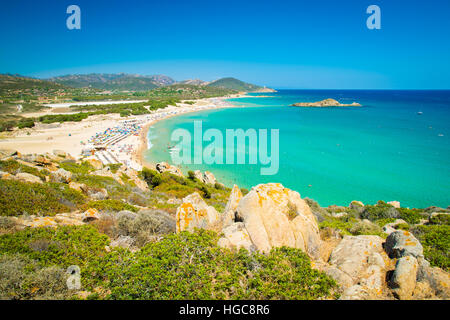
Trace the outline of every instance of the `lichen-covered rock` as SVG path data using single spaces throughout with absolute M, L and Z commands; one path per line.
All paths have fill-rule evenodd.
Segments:
M 51 182 L 64 183 L 70 183 L 72 179 L 72 173 L 61 168 L 53 172 L 51 172 L 50 176 L 50 180 Z
M 65 151 L 61 150 L 53 150 L 53 155 L 54 155 L 61 158 L 66 158 L 68 155 Z
M 81 218 L 82 221 L 84 222 L 88 222 L 94 220 L 100 219 L 100 214 L 98 210 L 94 208 L 91 208 L 82 213 Z
M 17 180 L 22 182 L 31 183 L 37 183 L 42 184 L 43 182 L 40 178 L 31 174 L 27 173 L 24 173 L 20 172 L 22 173 L 18 173 L 14 176 L 14 180 Z
M 419 241 L 408 231 L 397 231 L 392 233 L 386 238 L 385 249 L 386 251 L 391 258 L 400 258 L 405 256 L 410 255 L 417 258 L 419 257 L 423 257 L 423 248 Z
M 171 165 L 166 162 L 156 163 L 156 169 L 159 173 L 168 172 L 175 175 L 182 176 L 183 176 L 182 172 L 181 171 L 178 167 Z
M 400 208 L 400 202 L 398 201 L 390 201 L 386 203 L 394 207 L 395 208 Z
M 211 227 L 219 221 L 219 214 L 214 207 L 208 206 L 205 202 L 197 192 L 194 193 L 189 195 L 183 199 L 183 203 L 177 208 L 176 217 L 176 233 L 187 230 L 188 231 L 192 231 L 196 228 L 201 228 L 206 229 Z
M 208 172 L 210 171 L 205 171 L 203 175 L 203 182 L 206 184 L 214 185 L 216 183 L 216 179 L 212 172 Z
M 449 273 L 444 271 L 437 267 L 431 267 L 429 262 L 420 256 L 417 260 L 418 264 L 417 281 L 427 283 L 432 290 L 433 294 L 442 299 L 450 300 L 450 277 Z
M 73 189 L 77 191 L 84 192 L 82 191 L 88 187 L 85 184 L 79 183 L 73 181 L 69 183 L 69 188 Z
M 401 224 L 407 224 L 407 222 L 405 220 L 401 219 L 396 219 L 394 222 L 390 223 L 387 224 L 382 227 L 383 232 L 389 235 L 390 234 L 397 231 L 395 227 Z
M 384 267 L 383 262 L 389 260 L 383 250 L 383 244 L 384 240 L 380 237 L 371 235 L 362 235 L 358 236 L 345 236 L 331 254 L 329 261 L 330 264 L 335 266 L 347 274 L 353 279 L 355 284 L 363 276 L 365 271 L 369 268 L 370 265 L 376 265 Z
M 225 248 L 233 249 L 233 248 L 238 250 L 242 247 L 250 251 L 254 251 L 255 247 L 252 242 L 248 233 L 243 223 L 241 222 L 237 222 L 223 229 L 222 232 L 225 235 L 219 239 L 218 245 L 222 247 L 227 247 Z
M 306 202 L 300 198 L 299 193 L 283 187 L 280 183 L 270 183 L 268 184 L 261 184 L 252 188 L 250 192 L 239 201 L 236 211 L 236 219 L 243 222 L 248 232 L 253 243 L 259 251 L 268 252 L 274 247 L 286 246 L 299 248 L 315 257 L 319 256 L 320 239 L 318 226 L 314 216 Z
M 21 155 L 18 152 L 18 151 L 11 149 L 0 149 L 0 160 L 3 160 L 11 157 L 17 155 Z
M 350 288 L 353 284 L 353 279 L 347 274 L 335 266 L 329 266 L 324 270 L 326 274 L 333 278 L 340 286 L 340 287 L 345 289 Z
M 132 237 L 128 236 L 121 235 L 116 239 L 112 240 L 110 243 L 110 247 L 118 247 L 130 249 L 133 245 L 135 241 Z
M 416 258 L 410 255 L 401 257 L 396 264 L 395 270 L 389 283 L 391 289 L 395 296 L 402 300 L 406 300 L 411 299 L 416 283 L 418 264 Z
M 89 197 L 95 200 L 104 200 L 108 198 L 109 196 L 107 190 L 104 188 L 96 188 L 83 185 L 81 188 L 84 193 Z
M 101 170 L 103 168 L 103 164 L 100 160 L 92 158 L 90 158 L 85 161 L 87 162 L 96 170 Z
M 217 181 L 215 177 L 211 172 L 207 171 L 206 170 L 203 174 L 200 170 L 195 170 L 194 173 L 194 177 L 200 181 L 206 184 L 214 185 Z
M 139 178 L 135 178 L 133 181 L 137 188 L 141 189 L 140 190 L 145 192 L 150 190 L 149 189 L 148 184 L 146 182 Z
M 223 226 L 225 227 L 230 225 L 234 222 L 236 213 L 236 210 L 240 200 L 241 200 L 243 196 L 241 191 L 238 187 L 237 185 L 233 185 L 233 187 L 231 191 L 230 196 L 223 212 L 224 212 L 223 216 L 222 217 Z
M 365 207 L 364 206 L 364 205 L 361 201 L 357 201 L 356 200 L 352 201 L 349 205 L 350 210 L 351 209 L 356 209 Z
M 56 227 L 57 225 L 57 223 L 53 217 L 35 217 L 30 221 L 25 221 L 24 220 L 23 225 L 33 228 L 48 227 Z

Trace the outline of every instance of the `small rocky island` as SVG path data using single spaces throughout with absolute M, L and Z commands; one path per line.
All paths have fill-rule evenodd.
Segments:
M 321 101 L 315 102 L 305 102 L 295 103 L 290 106 L 303 107 L 350 107 L 352 106 L 359 107 L 362 105 L 361 104 L 354 102 L 351 104 L 342 104 L 337 101 L 337 100 L 329 98 Z

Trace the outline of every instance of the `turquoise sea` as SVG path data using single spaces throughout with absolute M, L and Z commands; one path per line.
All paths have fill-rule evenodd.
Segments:
M 387 201 L 398 200 L 404 206 L 421 208 L 431 206 L 448 207 L 450 202 L 450 91 L 315 90 L 280 90 L 275 93 L 250 94 L 254 97 L 232 99 L 228 101 L 243 108 L 211 110 L 177 116 L 157 123 L 149 129 L 148 135 L 150 148 L 144 155 L 149 162 L 172 161 L 167 145 L 175 145 L 170 140 L 171 132 L 177 128 L 183 128 L 193 132 L 193 120 L 203 120 L 203 131 L 209 128 L 220 129 L 225 138 L 225 129 L 279 129 L 280 153 L 278 174 L 270 176 L 260 175 L 261 165 L 182 165 L 182 170 L 198 169 L 212 171 L 220 181 L 231 186 L 234 182 L 240 187 L 249 189 L 258 183 L 277 182 L 299 192 L 301 196 L 314 199 L 324 206 L 333 204 L 346 205 L 354 199 L 368 204 L 383 200 Z M 360 102 L 364 107 L 320 108 L 307 108 L 289 107 L 291 103 L 321 100 L 331 97 L 343 103 Z

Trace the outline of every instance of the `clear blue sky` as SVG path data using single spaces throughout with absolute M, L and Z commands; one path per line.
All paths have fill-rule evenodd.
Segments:
M 0 73 L 16 73 L 38 77 L 46 77 L 64 74 L 98 72 L 113 73 L 166 74 L 178 80 L 197 78 L 208 80 L 231 75 L 245 81 L 279 88 L 346 88 L 429 89 L 450 88 L 450 0 L 415 0 L 297 0 L 293 1 L 207 0 L 129 0 L 125 1 L 111 0 L 16 0 L 0 2 Z M 82 17 L 82 29 L 69 31 L 66 27 L 66 8 L 72 4 L 80 5 Z M 381 7 L 382 30 L 368 30 L 366 26 L 366 8 L 373 3 Z

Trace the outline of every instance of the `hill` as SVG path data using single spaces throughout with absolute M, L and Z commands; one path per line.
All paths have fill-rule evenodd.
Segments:
M 50 81 L 42 80 L 34 78 L 22 76 L 17 74 L 0 74 L 0 93 L 11 90 L 22 90 L 26 89 L 31 90 L 37 90 L 64 89 L 65 87 L 64 85 L 56 83 Z
M 106 90 L 133 91 L 147 91 L 162 86 L 169 85 L 175 83 L 173 79 L 164 75 L 160 75 L 146 76 L 121 73 L 119 74 L 97 74 L 75 75 L 68 75 L 47 79 L 53 82 L 77 88 L 89 87 Z
M 240 91 L 244 91 L 249 92 L 262 90 L 264 89 L 263 87 L 252 84 L 247 83 L 237 79 L 230 77 L 226 77 L 228 78 L 222 78 L 211 82 L 206 86 L 215 87 L 219 87 Z

